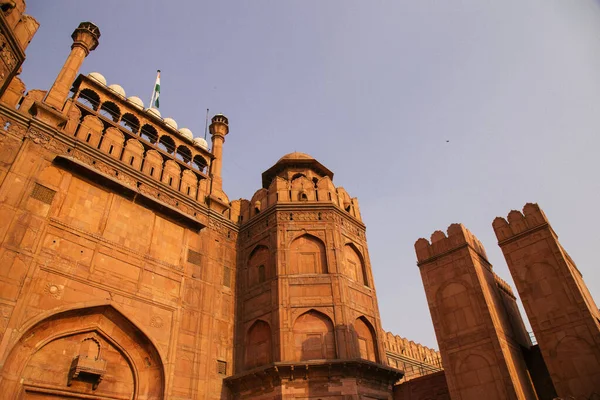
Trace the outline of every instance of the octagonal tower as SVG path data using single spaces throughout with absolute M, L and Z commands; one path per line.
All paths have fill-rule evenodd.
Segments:
M 357 398 L 361 395 L 387 396 L 391 391 L 391 385 L 402 376 L 401 372 L 385 366 L 382 339 L 378 337 L 381 325 L 365 235 L 365 227 L 361 220 L 358 204 L 343 188 L 334 186 L 332 172 L 308 154 L 295 152 L 283 157 L 262 175 L 263 187 L 256 192 L 250 201 L 240 200 L 232 204 L 232 216 L 236 213 L 241 225 L 238 240 L 237 318 L 235 336 L 235 375 L 226 380 L 240 399 L 248 389 L 259 390 L 283 397 L 299 390 L 308 397 L 328 393 Z

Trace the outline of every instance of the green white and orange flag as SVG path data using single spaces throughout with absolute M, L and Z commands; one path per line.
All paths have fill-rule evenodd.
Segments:
M 157 70 L 157 76 L 151 100 L 150 107 L 159 108 L 160 85 L 160 70 Z

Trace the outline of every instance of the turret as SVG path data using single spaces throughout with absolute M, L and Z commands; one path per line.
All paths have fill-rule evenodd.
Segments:
M 71 51 L 47 96 L 43 102 L 56 110 L 62 110 L 64 104 L 69 94 L 70 88 L 74 81 L 84 60 L 90 52 L 94 50 L 99 44 L 100 32 L 99 28 L 91 22 L 82 22 L 72 34 L 73 43 L 71 47 Z
M 212 162 L 211 173 L 213 181 L 213 189 L 222 189 L 222 179 L 221 175 L 222 167 L 222 150 L 225 137 L 229 133 L 228 118 L 221 114 L 216 114 L 212 119 L 209 129 L 212 136 L 212 152 L 215 157 Z
M 228 118 L 222 114 L 215 114 L 212 119 L 209 128 L 212 140 L 212 153 L 214 157 L 211 163 L 210 173 L 211 179 L 211 185 L 210 194 L 208 198 L 209 206 L 212 208 L 222 212 L 230 207 L 228 198 L 222 188 L 222 150 L 225 137 L 229 133 Z

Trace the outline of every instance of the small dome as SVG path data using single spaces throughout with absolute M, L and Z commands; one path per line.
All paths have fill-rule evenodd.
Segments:
M 107 87 L 110 89 L 114 92 L 123 97 L 127 96 L 126 95 L 124 90 L 120 85 L 116 84 L 112 84 Z
M 164 118 L 163 122 L 164 121 L 167 125 L 176 130 L 177 130 L 178 126 L 175 120 L 169 117 L 165 118 Z
M 159 118 L 161 118 L 161 116 L 160 111 L 156 108 L 153 107 L 151 108 L 146 109 L 146 112 L 155 116 Z
M 92 79 L 105 86 L 107 82 L 104 76 L 101 74 L 97 72 L 92 72 L 87 75 L 87 76 Z
M 295 152 L 284 155 L 279 161 L 288 160 L 297 160 L 301 159 L 306 160 L 311 160 L 315 159 L 311 156 L 305 153 L 298 152 Z
M 180 130 L 179 128 L 179 133 L 186 138 L 190 140 L 193 140 L 193 134 L 191 130 L 187 128 L 181 128 Z
M 144 107 L 143 101 L 140 98 L 136 96 L 132 96 L 128 98 L 127 97 L 127 101 L 133 105 L 135 107 L 139 109 L 143 109 Z
M 208 145 L 207 141 L 203 138 L 199 137 L 193 139 L 194 145 L 195 145 L 202 148 L 206 150 L 208 150 Z

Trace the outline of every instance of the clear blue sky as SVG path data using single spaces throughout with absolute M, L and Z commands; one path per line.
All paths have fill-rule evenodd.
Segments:
M 384 329 L 437 348 L 413 247 L 415 240 L 460 221 L 483 241 L 497 274 L 512 283 L 491 227 L 491 220 L 529 202 L 539 202 L 583 275 L 594 297 L 600 302 L 600 274 L 594 251 L 600 242 L 600 45 L 600 2 L 583 0 L 427 1 L 351 1 L 347 0 L 241 1 L 72 1 L 29 1 L 28 10 L 42 25 L 27 51 L 22 77 L 29 88 L 49 89 L 71 47 L 70 35 L 80 21 L 90 20 L 98 25 L 102 33 L 99 47 L 86 59 L 81 72 L 100 71 L 110 83 L 120 83 L 128 93 L 149 101 L 157 69 L 162 69 L 161 112 L 202 136 L 206 108 L 229 116 L 230 132 L 224 146 L 224 186 L 230 198 L 250 198 L 261 185 L 260 174 L 284 154 L 297 150 L 311 154 L 335 173 L 334 183 L 359 199 L 366 230 Z

